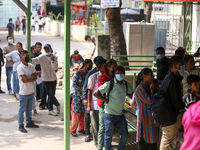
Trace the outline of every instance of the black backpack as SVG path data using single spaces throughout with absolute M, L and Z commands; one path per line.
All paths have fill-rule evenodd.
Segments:
M 162 86 L 166 86 L 165 87 L 161 89 L 166 89 L 164 90 L 160 90 L 158 93 L 154 94 L 153 99 L 151 106 L 152 115 L 154 120 L 154 122 L 159 128 L 159 126 L 163 127 L 171 125 L 177 121 L 172 109 L 170 103 L 169 99 L 166 93 L 167 93 L 167 90 L 171 81 L 171 80 L 166 81 L 168 82 L 164 82 L 163 81 Z

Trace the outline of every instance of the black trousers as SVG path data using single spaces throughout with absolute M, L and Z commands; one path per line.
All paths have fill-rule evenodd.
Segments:
M 2 67 L 0 65 L 0 91 L 1 89 L 1 69 Z M 0 63 L 1 65 L 1 61 Z
M 143 137 L 143 126 L 142 129 L 140 130 L 142 130 L 141 134 L 141 138 L 138 144 L 138 150 L 157 150 L 157 143 L 150 144 L 145 142 L 144 138 Z
M 42 96 L 41 101 L 39 105 L 40 108 L 45 109 L 46 106 L 48 109 L 47 95 L 44 85 L 45 84 L 42 84 L 43 88 L 42 92 Z
M 84 123 L 85 133 L 86 135 L 90 135 L 90 121 L 91 123 L 90 113 L 87 112 L 87 106 L 85 106 L 85 110 Z
M 23 34 L 27 33 L 26 32 L 26 25 L 23 25 L 22 28 Z

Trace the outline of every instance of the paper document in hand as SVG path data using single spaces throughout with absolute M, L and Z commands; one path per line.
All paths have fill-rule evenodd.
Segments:
M 38 86 L 41 82 L 42 84 L 42 77 L 37 76 L 37 79 L 36 82 Z

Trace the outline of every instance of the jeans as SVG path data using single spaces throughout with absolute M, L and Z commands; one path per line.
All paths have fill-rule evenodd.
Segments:
M 13 71 L 13 67 L 6 67 L 6 75 L 7 79 L 6 77 L 7 85 L 7 89 L 8 91 L 11 90 L 11 74 L 13 73 L 12 69 Z
M 32 121 L 31 114 L 32 106 L 34 98 L 34 95 L 32 94 L 28 95 L 20 95 L 19 100 L 20 103 L 18 115 L 18 123 L 19 125 L 23 125 L 24 117 L 24 111 L 26 115 L 26 124 L 32 123 L 30 122 Z
M 86 135 L 90 135 L 90 121 L 91 123 L 90 113 L 87 112 L 87 106 L 85 106 L 85 111 L 84 124 L 85 130 L 84 128 L 85 132 Z
M 35 98 L 36 97 L 34 97 L 32 105 L 32 109 L 33 111 L 36 110 L 36 109 L 35 100 L 36 102 Z
M 13 92 L 18 94 L 19 92 L 19 81 L 17 73 L 17 71 L 13 72 Z
M 105 150 L 111 150 L 111 144 L 114 128 L 115 127 L 116 127 L 121 137 L 119 142 L 118 149 L 119 150 L 124 150 L 125 148 L 128 136 L 127 122 L 124 115 L 119 115 L 119 116 L 107 114 L 108 113 L 104 113 L 103 115 L 105 127 L 105 131 L 104 144 Z
M 103 106 L 99 106 L 99 124 L 98 139 L 98 149 L 103 149 L 104 143 L 104 137 L 105 127 L 104 123 L 103 114 L 104 111 Z
M 43 85 L 44 89 L 42 90 L 46 91 L 46 92 L 48 96 L 48 101 L 49 99 L 48 103 L 48 107 L 49 111 L 53 110 L 53 103 L 55 106 L 59 106 L 60 105 L 58 101 L 55 96 L 56 86 L 56 81 L 51 81 L 53 82 L 43 82 L 44 86 Z

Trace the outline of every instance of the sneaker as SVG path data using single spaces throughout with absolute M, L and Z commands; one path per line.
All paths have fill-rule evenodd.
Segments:
M 7 92 L 11 95 L 13 95 L 13 94 L 12 90 L 10 90 Z
M 27 133 L 27 131 L 24 127 L 24 125 L 19 125 L 19 131 L 21 131 L 23 133 Z
M 1 90 L 0 89 L 0 94 L 4 94 L 5 92 Z
M 57 114 L 61 113 L 60 112 L 60 103 L 58 107 L 57 105 Z
M 55 113 L 52 109 L 51 112 L 50 110 L 48 114 L 50 115 L 57 116 L 59 114 Z
M 27 124 L 26 123 L 26 128 L 39 128 L 39 126 L 34 124 L 32 121 L 31 123 Z

